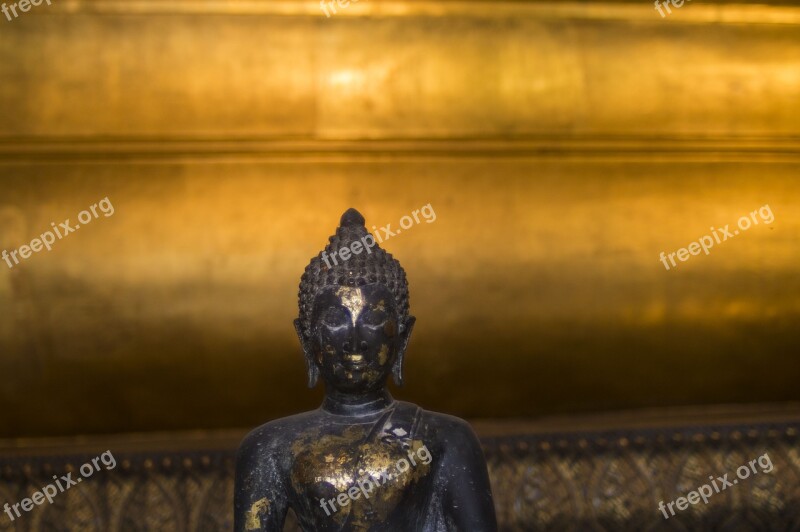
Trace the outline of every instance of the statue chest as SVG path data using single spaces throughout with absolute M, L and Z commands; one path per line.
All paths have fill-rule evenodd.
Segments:
M 291 471 L 291 483 L 296 494 L 308 504 L 307 508 L 321 519 L 329 519 L 353 529 L 367 528 L 372 524 L 382 522 L 409 497 L 430 474 L 433 459 L 423 441 L 412 439 L 406 428 L 388 425 L 378 430 L 372 425 L 356 425 L 324 435 L 317 433 L 298 441 L 293 447 L 294 462 Z

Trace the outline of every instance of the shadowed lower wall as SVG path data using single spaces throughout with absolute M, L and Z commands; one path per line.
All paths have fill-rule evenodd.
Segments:
M 797 400 L 800 230 L 800 10 L 784 3 L 756 6 L 710 2 L 686 4 L 666 19 L 640 3 L 358 2 L 328 20 L 315 2 L 119 2 L 105 1 L 43 5 L 1 27 L 0 48 L 0 249 L 14 250 L 108 196 L 115 214 L 99 218 L 12 268 L 0 261 L 0 436 L 250 426 L 318 404 L 321 392 L 305 390 L 304 368 L 292 327 L 299 277 L 311 257 L 322 249 L 344 210 L 353 205 L 380 228 L 430 203 L 437 219 L 414 225 L 383 244 L 407 269 L 416 324 L 407 360 L 406 387 L 395 395 L 433 409 L 468 417 L 518 417 L 635 407 Z M 659 259 L 766 205 L 774 216 L 667 271 Z

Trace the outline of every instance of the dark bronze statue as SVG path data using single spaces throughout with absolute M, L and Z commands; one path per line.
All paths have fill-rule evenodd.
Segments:
M 319 409 L 270 422 L 252 431 L 242 442 L 237 459 L 235 493 L 235 531 L 282 531 L 288 508 L 293 510 L 302 529 L 307 532 L 372 531 L 429 532 L 458 531 L 473 532 L 496 531 L 497 527 L 487 470 L 480 444 L 468 424 L 457 417 L 421 410 L 417 405 L 394 400 L 385 387 L 390 372 L 398 385 L 402 385 L 404 356 L 415 320 L 409 313 L 408 288 L 405 273 L 397 260 L 380 248 L 364 226 L 363 216 L 352 208 L 343 214 L 341 223 L 325 250 L 310 261 L 300 282 L 299 318 L 294 322 L 307 363 L 309 388 L 315 386 L 320 376 L 325 384 L 325 399 Z

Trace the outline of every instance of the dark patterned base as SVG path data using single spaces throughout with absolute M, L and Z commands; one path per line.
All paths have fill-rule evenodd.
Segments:
M 633 418 L 607 418 L 590 429 L 554 431 L 542 423 L 478 423 L 489 466 L 501 531 L 546 530 L 566 531 L 605 530 L 800 530 L 800 415 L 754 415 L 752 411 L 734 423 L 651 423 L 651 428 L 631 427 Z M 52 481 L 53 475 L 62 475 L 109 449 L 118 461 L 113 471 L 102 470 L 54 499 L 53 504 L 44 503 L 12 522 L 5 513 L 0 513 L 0 531 L 215 531 L 232 529 L 233 460 L 241 432 L 96 438 L 80 441 L 30 440 L 0 444 L 0 504 L 15 504 Z M 667 503 L 727 472 L 733 479 L 737 468 L 767 453 L 773 466 L 772 472 L 759 472 L 700 503 L 666 520 L 658 508 L 659 500 Z M 628 428 L 613 430 L 601 428 L 628 424 Z

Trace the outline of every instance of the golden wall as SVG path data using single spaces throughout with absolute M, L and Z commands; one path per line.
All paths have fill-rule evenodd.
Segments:
M 314 1 L 53 0 L 0 25 L 0 250 L 14 250 L 107 197 L 114 209 L 11 268 L 0 261 L 0 436 L 252 426 L 318 404 L 321 390 L 305 390 L 304 367 L 292 326 L 299 278 L 310 257 L 322 249 L 344 209 L 354 206 L 379 228 L 430 204 L 436 221 L 416 224 L 382 244 L 405 266 L 410 283 L 412 312 L 418 319 L 407 360 L 406 387 L 394 394 L 429 408 L 468 417 L 518 417 L 652 406 L 798 401 L 800 289 L 800 9 L 785 1 L 758 5 L 696 1 L 662 18 L 649 2 L 489 2 L 360 0 L 328 18 Z M 667 270 L 659 259 L 767 205 L 773 221 L 760 223 Z

